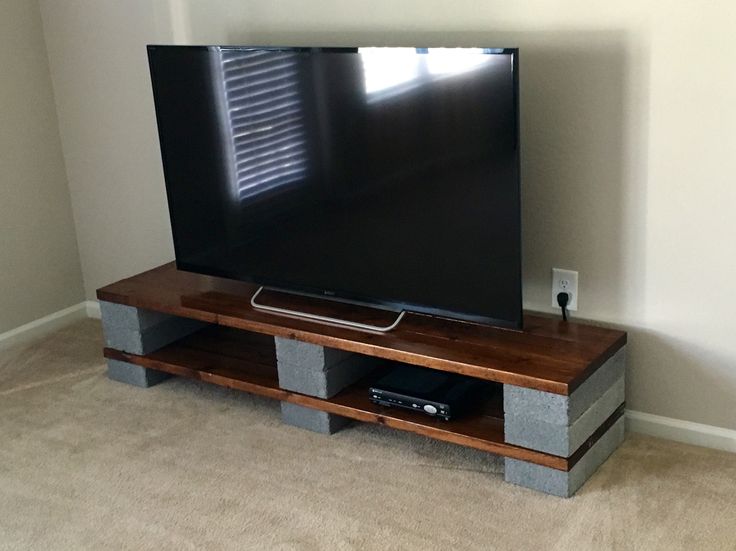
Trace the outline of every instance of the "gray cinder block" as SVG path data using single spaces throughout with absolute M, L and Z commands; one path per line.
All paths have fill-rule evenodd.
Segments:
M 150 311 L 129 306 L 101 301 L 101 307 L 103 330 L 105 338 L 106 346 L 133 354 L 144 355 L 164 346 L 204 327 L 205 323 L 195 320 Z
M 380 361 L 370 357 L 293 340 L 277 337 L 275 339 L 279 385 L 282 389 L 322 398 L 330 398 L 347 386 L 354 383 L 368 374 Z
M 347 386 L 367 375 L 377 363 L 376 359 L 360 355 L 284 338 L 276 337 L 275 340 L 279 386 L 283 389 L 321 398 L 330 398 Z M 286 402 L 281 402 L 282 418 L 284 423 L 323 434 L 333 434 L 348 423 L 350 419 Z
M 107 374 L 110 379 L 120 382 L 140 387 L 147 388 L 157 384 L 170 377 L 170 374 L 165 373 L 149 369 L 123 361 L 108 359 L 107 362 L 108 367 Z
M 570 471 L 566 472 L 539 465 L 505 457 L 505 480 L 512 483 L 542 492 L 561 497 L 568 497 L 572 496 L 625 439 L 624 417 L 622 416 L 587 452 L 575 465 Z
M 351 354 L 342 361 L 324 370 L 306 368 L 304 365 L 295 365 L 281 361 L 277 362 L 279 386 L 284 389 L 312 396 L 323 398 L 330 398 L 346 387 L 366 376 L 376 365 L 376 359 L 355 354 Z
M 624 373 L 626 361 L 626 345 L 620 349 L 600 367 L 582 384 L 568 396 L 561 395 L 512 385 L 504 385 L 504 410 L 506 414 L 517 415 L 522 415 L 527 418 L 534 418 L 551 423 L 560 424 L 571 424 L 619 380 Z
M 141 331 L 133 329 L 127 329 L 114 327 L 104 330 L 106 346 L 133 354 L 144 355 L 169 344 L 204 327 L 205 323 L 199 321 L 171 316 L 164 322 Z
M 315 432 L 323 434 L 333 434 L 349 423 L 350 419 L 321 411 L 308 408 L 287 402 L 281 402 L 282 418 L 284 423 Z
M 624 375 L 608 390 L 571 424 L 551 422 L 534 417 L 522 415 L 506 414 L 504 418 L 504 429 L 506 442 L 563 457 L 570 457 L 625 400 L 625 390 Z
M 171 315 L 125 305 L 100 300 L 101 319 L 106 332 L 108 327 L 143 331 L 148 328 L 159 324 L 173 317 Z
M 290 339 L 279 337 L 275 337 L 275 343 L 277 362 L 288 364 L 296 368 L 302 368 L 312 370 L 325 370 L 336 364 L 341 362 L 353 354 L 352 353 Z

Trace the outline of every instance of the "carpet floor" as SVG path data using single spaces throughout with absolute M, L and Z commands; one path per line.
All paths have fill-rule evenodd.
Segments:
M 173 379 L 150 389 L 135 388 L 106 379 L 99 322 L 87 319 L 33 344 L 0 352 L 0 549 L 218 549 L 311 550 L 418 549 L 642 549 L 736 549 L 736 455 L 631 434 L 574 498 L 563 500 L 504 483 L 501 464 L 494 456 L 375 426 L 356 424 L 329 438 L 280 424 L 279 403 L 192 381 Z

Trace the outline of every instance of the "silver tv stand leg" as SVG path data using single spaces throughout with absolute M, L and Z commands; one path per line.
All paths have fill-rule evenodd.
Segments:
M 259 310 L 281 315 L 305 319 L 325 323 L 334 324 L 350 328 L 381 332 L 387 332 L 396 328 L 404 316 L 406 312 L 402 310 L 394 322 L 386 326 L 380 326 L 356 322 L 294 310 L 258 304 L 256 300 L 265 287 L 261 286 L 252 297 L 250 302 L 252 307 Z

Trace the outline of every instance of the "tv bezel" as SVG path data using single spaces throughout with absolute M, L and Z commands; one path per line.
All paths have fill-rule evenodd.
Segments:
M 519 278 L 518 284 L 519 308 L 517 321 L 478 315 L 399 300 L 365 296 L 358 293 L 337 289 L 325 289 L 297 284 L 276 278 L 255 278 L 248 274 L 242 274 L 235 270 L 220 270 L 180 260 L 178 240 L 173 230 L 174 224 L 172 213 L 169 207 L 169 217 L 172 229 L 176 268 L 180 270 L 241 281 L 284 292 L 343 303 L 370 307 L 395 312 L 406 311 L 489 325 L 502 328 L 523 330 L 523 300 L 521 276 L 522 272 L 521 211 L 520 103 L 519 98 L 519 48 L 467 47 L 456 49 L 473 49 L 480 48 L 491 51 L 483 55 L 511 55 L 513 92 L 515 116 L 515 134 L 514 161 L 516 174 L 518 229 L 519 254 L 517 259 Z M 192 49 L 208 49 L 215 48 L 227 50 L 283 51 L 303 53 L 358 53 L 359 48 L 373 46 L 342 47 L 223 45 L 165 45 L 157 44 L 147 46 L 149 65 L 153 88 L 154 77 L 151 62 L 152 51 L 161 48 Z M 160 147 L 167 199 L 168 204 L 172 200 L 168 182 L 165 176 L 168 163 L 164 150 Z M 163 141 L 163 136 L 157 118 L 157 130 L 160 146 Z M 430 50 L 438 46 L 411 47 L 416 50 Z M 159 111 L 158 99 L 153 89 L 154 108 Z M 405 48 L 397 46 L 379 46 L 383 48 Z

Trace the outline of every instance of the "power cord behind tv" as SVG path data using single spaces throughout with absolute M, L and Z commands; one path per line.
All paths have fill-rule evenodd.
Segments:
M 570 297 L 567 292 L 561 292 L 557 294 L 557 304 L 561 307 L 562 313 L 563 321 L 567 321 L 567 305 L 569 301 Z

